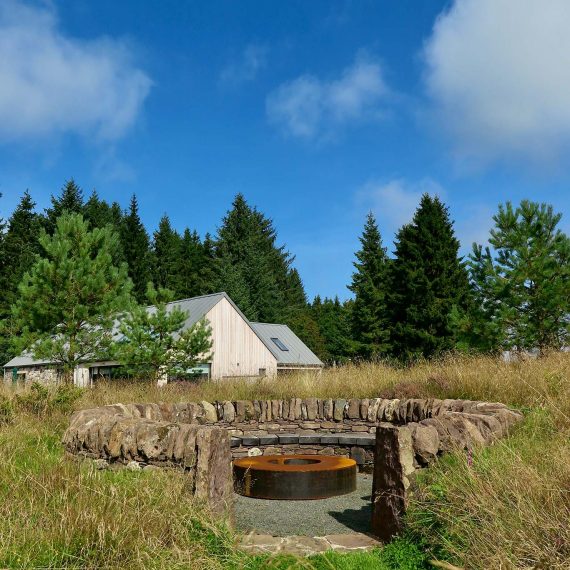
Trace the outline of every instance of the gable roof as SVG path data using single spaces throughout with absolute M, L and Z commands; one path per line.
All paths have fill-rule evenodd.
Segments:
M 221 292 L 175 301 L 168 303 L 167 307 L 176 307 L 188 313 L 183 329 L 189 328 L 205 317 L 208 312 L 222 299 L 226 299 L 238 313 L 260 340 L 275 357 L 279 364 L 318 365 L 322 367 L 323 363 L 310 350 L 286 325 L 259 323 L 253 323 L 249 321 L 239 308 L 225 292 Z M 26 352 L 4 364 L 4 368 L 26 366 L 48 365 L 52 362 L 46 360 L 35 360 Z M 290 351 L 282 352 L 270 338 L 281 338 Z M 152 311 L 155 306 L 148 306 L 147 310 Z
M 256 323 L 250 323 L 258 335 L 268 347 L 280 365 L 324 366 L 320 360 L 286 324 Z M 271 339 L 278 339 L 288 350 L 283 350 Z

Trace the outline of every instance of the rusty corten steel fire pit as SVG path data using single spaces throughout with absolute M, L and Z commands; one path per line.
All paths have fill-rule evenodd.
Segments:
M 236 492 L 247 497 L 267 499 L 294 500 L 321 499 L 346 494 L 356 490 L 356 462 L 348 458 L 335 456 L 297 455 L 268 455 L 239 459 L 234 462 L 234 482 Z

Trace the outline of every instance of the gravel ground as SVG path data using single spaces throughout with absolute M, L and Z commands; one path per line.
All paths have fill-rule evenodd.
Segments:
M 236 495 L 235 511 L 237 529 L 243 532 L 254 531 L 258 533 L 279 536 L 299 535 L 320 536 L 357 532 L 370 532 L 372 475 L 357 474 L 357 490 L 353 493 L 327 499 L 304 501 L 262 500 Z

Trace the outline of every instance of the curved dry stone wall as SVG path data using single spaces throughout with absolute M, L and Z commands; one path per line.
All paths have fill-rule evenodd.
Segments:
M 184 469 L 191 478 L 193 492 L 217 510 L 224 510 L 231 503 L 232 487 L 231 459 L 248 455 L 292 453 L 341 455 L 354 457 L 361 469 L 374 469 L 374 508 L 373 531 L 384 539 L 399 531 L 411 477 L 415 469 L 427 466 L 439 455 L 450 450 L 488 444 L 507 433 L 511 426 L 522 418 L 521 414 L 501 404 L 461 400 L 415 399 L 296 399 L 177 403 L 119 404 L 81 411 L 74 414 L 63 439 L 67 452 L 110 462 L 135 466 L 170 466 Z

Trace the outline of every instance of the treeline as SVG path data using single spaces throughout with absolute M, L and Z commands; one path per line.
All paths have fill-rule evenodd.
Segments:
M 507 348 L 522 349 L 560 347 L 568 342 L 570 306 L 570 239 L 557 228 L 560 218 L 549 206 L 524 201 L 515 209 L 509 204 L 499 209 L 489 240 L 492 250 L 475 245 L 470 258 L 462 260 L 447 207 L 438 199 L 424 194 L 411 223 L 404 225 L 396 235 L 394 257 L 389 257 L 374 216 L 369 213 L 362 233 L 350 289 L 354 297 L 347 302 L 317 297 L 309 303 L 299 274 L 293 266 L 294 258 L 278 240 L 272 221 L 237 195 L 215 234 L 202 237 L 190 227 L 179 233 L 173 227 L 165 214 L 151 236 L 140 219 L 136 196 L 125 211 L 116 203 L 109 204 L 94 192 L 86 199 L 74 180 L 69 180 L 44 212 L 37 212 L 31 195 L 26 191 L 9 219 L 2 222 L 0 237 L 0 319 L 3 326 L 0 357 L 4 363 L 14 354 L 8 339 L 14 333 L 11 310 L 18 297 L 18 285 L 41 252 L 40 234 L 53 235 L 57 220 L 64 212 L 81 214 L 91 229 L 110 227 L 118 238 L 113 261 L 117 267 L 124 262 L 133 285 L 132 294 L 139 303 L 145 303 L 148 283 L 171 290 L 175 298 L 185 298 L 225 290 L 251 321 L 286 323 L 326 362 L 393 358 L 406 361 L 420 357 L 428 358 L 453 350 L 497 351 Z

